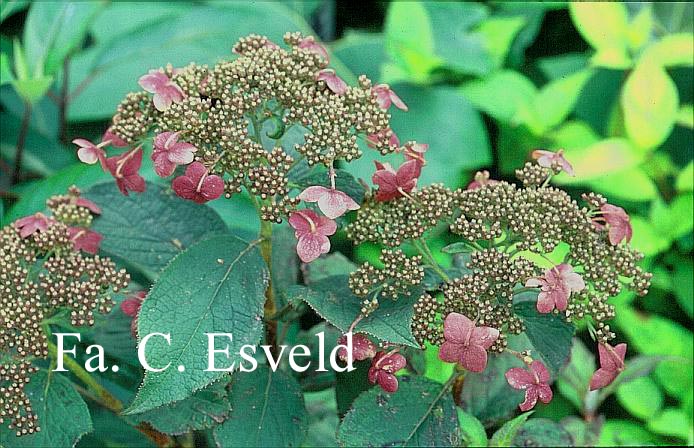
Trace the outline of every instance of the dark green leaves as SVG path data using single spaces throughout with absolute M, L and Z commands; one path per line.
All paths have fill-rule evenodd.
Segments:
M 206 429 L 224 421 L 228 415 L 231 409 L 227 396 L 226 385 L 224 381 L 219 381 L 191 395 L 192 396 L 181 401 L 152 410 L 137 416 L 139 420 L 146 421 L 159 431 L 168 434 L 183 434 L 192 430 Z
M 449 391 L 436 382 L 418 377 L 400 377 L 399 390 L 393 394 L 387 394 L 379 388 L 373 388 L 361 394 L 353 404 L 352 409 L 348 412 L 338 430 L 338 443 L 342 446 L 458 446 L 460 441 L 458 422 L 455 405 Z
M 572 338 L 574 333 L 574 326 L 559 315 L 551 314 L 540 314 L 537 310 L 534 302 L 526 301 L 514 304 L 514 311 L 522 320 L 526 328 L 525 332 L 535 351 L 543 360 L 555 379 L 558 372 L 567 362 L 571 349 Z
M 152 367 L 159 368 L 171 363 L 168 369 L 159 373 L 147 372 L 140 391 L 128 412 L 137 413 L 186 398 L 193 393 L 223 376 L 224 372 L 206 372 L 208 357 L 208 339 L 205 333 L 233 333 L 233 341 L 221 337 L 217 339 L 217 349 L 224 349 L 228 344 L 230 357 L 218 353 L 214 364 L 221 369 L 240 362 L 239 349 L 244 344 L 256 344 L 261 338 L 264 295 L 268 279 L 266 266 L 255 243 L 247 243 L 232 236 L 218 236 L 198 243 L 174 259 L 162 273 L 143 304 L 138 319 L 138 335 L 146 335 L 156 332 L 171 334 L 171 344 L 161 337 L 152 337 L 147 347 L 147 360 Z M 179 365 L 185 366 L 185 372 L 178 372 Z
M 38 417 L 41 430 L 31 435 L 16 437 L 15 431 L 7 429 L 6 424 L 0 425 L 0 445 L 7 448 L 20 447 L 43 447 L 47 446 L 62 447 L 73 447 L 82 436 L 92 430 L 92 423 L 87 406 L 68 379 L 59 374 L 41 370 L 32 376 L 29 384 L 25 386 L 25 391 L 31 403 L 32 408 Z
M 353 295 L 349 289 L 347 276 L 330 276 L 322 279 L 312 284 L 310 288 L 299 286 L 290 287 L 286 292 L 288 298 L 295 298 L 304 300 L 323 318 L 344 332 L 346 331 L 361 312 L 361 299 Z M 413 304 L 419 296 L 418 291 L 413 291 L 411 296 L 404 296 L 395 301 L 385 298 L 381 300 L 378 308 L 355 327 L 355 332 L 364 332 L 384 341 L 415 347 L 420 347 L 411 332 L 411 325 L 413 313 Z
M 123 259 L 151 277 L 155 277 L 175 256 L 196 242 L 211 236 L 226 233 L 226 227 L 219 216 L 211 209 L 180 198 L 163 187 L 153 184 L 148 184 L 145 193 L 125 196 L 120 193 L 113 182 L 95 185 L 84 195 L 102 207 L 102 215 L 95 219 L 93 229 L 103 235 L 101 250 L 106 253 Z
M 283 446 L 288 447 L 299 446 L 305 437 L 308 422 L 301 388 L 294 378 L 282 371 L 273 372 L 266 366 L 260 366 L 255 372 L 235 374 L 231 386 L 231 405 L 232 411 L 228 419 L 214 430 L 214 439 L 220 447 L 272 446 Z

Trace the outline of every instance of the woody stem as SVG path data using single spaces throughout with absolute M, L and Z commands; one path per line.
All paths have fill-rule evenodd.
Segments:
M 272 223 L 261 219 L 261 228 L 260 232 L 261 242 L 260 244 L 261 254 L 268 268 L 268 272 L 272 273 Z M 266 291 L 266 299 L 264 307 L 264 315 L 268 318 L 275 315 L 277 311 L 275 302 L 271 276 L 271 274 Z M 272 346 L 273 353 L 277 351 L 277 320 L 266 319 L 266 333 L 265 342 Z

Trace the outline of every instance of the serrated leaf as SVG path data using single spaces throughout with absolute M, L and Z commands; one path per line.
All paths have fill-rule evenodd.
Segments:
M 486 447 L 488 443 L 488 441 L 485 429 L 481 422 L 475 417 L 459 408 L 457 409 L 459 424 L 462 437 L 463 446 Z
M 519 415 L 506 423 L 494 433 L 490 441 L 490 446 L 505 447 L 512 446 L 512 442 L 527 419 L 532 415 L 534 411 L 530 411 Z
M 224 421 L 232 409 L 227 398 L 226 382 L 218 381 L 203 389 L 198 391 L 190 397 L 172 404 L 166 405 L 136 416 L 138 420 L 149 422 L 155 429 L 166 434 L 179 435 L 190 431 L 210 428 Z
M 459 429 L 455 405 L 448 390 L 444 390 L 442 385 L 420 377 L 399 377 L 399 390 L 393 394 L 384 393 L 380 388 L 373 388 L 361 394 L 353 404 L 352 408 L 345 416 L 338 430 L 338 445 L 343 446 L 457 446 L 459 442 Z
M 357 269 L 357 265 L 340 252 L 335 252 L 323 256 L 306 265 L 304 271 L 304 280 L 309 286 L 326 278 L 334 276 L 346 276 Z
M 560 369 L 567 363 L 570 354 L 573 336 L 575 329 L 573 325 L 560 315 L 550 314 L 542 314 L 537 311 L 535 302 L 526 301 L 514 304 L 514 311 L 523 321 L 525 328 L 525 333 L 533 346 L 535 354 L 539 354 L 552 374 L 555 378 Z
M 94 220 L 92 230 L 102 234 L 101 251 L 121 258 L 153 278 L 178 254 L 195 243 L 211 236 L 229 233 L 218 214 L 208 207 L 182 199 L 160 185 L 148 183 L 145 193 L 123 196 L 111 181 L 91 188 L 84 195 L 102 208 L 102 214 Z
M 241 346 L 248 344 L 254 345 L 261 339 L 263 329 L 262 316 L 268 277 L 267 268 L 257 247 L 257 242 L 247 243 L 233 236 L 217 236 L 195 244 L 175 258 L 164 270 L 144 301 L 138 317 L 138 334 L 171 333 L 171 344 L 161 337 L 152 337 L 147 347 L 147 360 L 152 367 L 161 368 L 171 362 L 171 367 L 162 372 L 146 372 L 143 383 L 128 413 L 139 413 L 186 398 L 196 391 L 224 376 L 224 372 L 206 371 L 208 339 L 205 333 L 232 333 L 233 341 L 220 337 L 221 348 L 228 345 L 230 357 L 218 353 L 214 364 L 220 369 L 235 363 L 236 368 L 241 360 L 239 353 Z M 179 365 L 185 366 L 185 372 L 177 371 Z
M 299 286 L 289 288 L 286 292 L 288 297 L 303 300 L 322 317 L 343 332 L 347 331 L 355 319 L 361 314 L 362 300 L 354 295 L 348 287 L 348 276 L 332 276 L 313 283 L 310 288 Z M 353 331 L 367 333 L 381 340 L 418 348 L 419 346 L 411 331 L 411 325 L 413 314 L 413 305 L 422 291 L 418 289 L 409 296 L 403 296 L 395 300 L 387 298 L 382 298 L 377 309 L 358 323 Z
M 677 87 L 662 67 L 646 63 L 639 63 L 629 75 L 622 90 L 621 101 L 622 110 L 624 115 L 624 123 L 628 136 L 638 147 L 646 149 L 654 149 L 664 142 L 672 130 L 678 113 L 679 101 Z
M 293 377 L 282 371 L 273 372 L 266 366 L 261 366 L 253 372 L 234 374 L 231 386 L 230 400 L 232 411 L 228 419 L 214 429 L 214 439 L 220 447 L 273 446 L 299 446 L 307 433 L 308 419 L 300 386 Z
M 68 379 L 59 374 L 41 370 L 31 376 L 30 382 L 25 386 L 25 392 L 31 403 L 32 410 L 36 413 L 41 430 L 32 434 L 16 438 L 15 431 L 7 429 L 7 421 L 0 426 L 0 445 L 6 448 L 35 447 L 51 446 L 56 447 L 73 447 L 81 437 L 92 430 L 92 424 L 87 405 Z
M 528 419 L 520 428 L 512 439 L 512 446 L 552 446 L 556 447 L 573 446 L 573 441 L 571 436 L 564 428 L 554 421 L 544 418 Z
M 480 373 L 467 372 L 460 397 L 460 404 L 463 409 L 476 417 L 486 426 L 491 426 L 510 417 L 517 409 L 519 404 L 523 401 L 524 393 L 509 386 L 504 376 L 505 372 L 513 367 L 523 367 L 524 363 L 508 353 L 490 355 L 486 369 Z

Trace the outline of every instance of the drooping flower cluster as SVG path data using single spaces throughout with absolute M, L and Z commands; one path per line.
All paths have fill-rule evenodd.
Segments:
M 611 382 L 624 367 L 624 344 L 612 349 L 608 342 L 615 337 L 607 321 L 614 317 L 614 307 L 607 302 L 626 288 L 644 296 L 648 291 L 651 276 L 637 265 L 643 256 L 628 245 L 632 232 L 628 214 L 596 194 L 584 195 L 585 206 L 581 206 L 565 192 L 549 184 L 552 176 L 563 171 L 573 176 L 573 169 L 562 153 L 539 150 L 531 154 L 537 161 L 528 163 L 516 173 L 525 187 L 491 179 L 488 172 L 478 173 L 466 189 L 451 190 L 439 185 L 418 187 L 416 181 L 422 166 L 394 169 L 379 164 L 372 180 L 379 188 L 368 195 L 353 224 L 348 225 L 347 234 L 357 244 L 368 240 L 388 246 L 383 255 L 410 249 L 419 252 L 418 269 L 429 268 L 438 280 L 415 302 L 412 333 L 424 347 L 425 342 L 440 346 L 439 357 L 476 373 L 486 366 L 487 352 L 507 352 L 507 336 L 523 332 L 526 324 L 515 308 L 522 302 L 533 300 L 539 314 L 560 314 L 569 321 L 587 320 L 599 345 L 601 368 L 594 376 L 591 387 L 603 387 Z M 367 264 L 351 276 L 350 286 L 357 297 L 369 295 L 361 314 L 372 313 L 392 284 L 402 278 L 414 278 L 412 266 L 405 272 L 392 266 L 379 270 Z M 526 390 L 526 400 L 521 409 L 531 409 L 537 400 L 550 401 L 549 374 L 542 361 L 523 355 L 527 368 L 510 371 L 507 377 L 511 386 Z M 454 254 L 453 268 L 443 269 L 425 242 L 432 230 L 447 224 L 453 242 L 445 252 Z M 416 282 L 399 283 L 412 289 Z M 395 296 L 406 295 L 399 289 Z
M 357 86 L 350 86 L 330 68 L 328 51 L 312 37 L 305 37 L 297 32 L 284 35 L 285 48 L 264 37 L 253 35 L 240 39 L 232 49 L 237 57 L 210 67 L 193 64 L 180 68 L 167 67 L 153 70 L 140 78 L 139 84 L 145 91 L 129 94 L 119 105 L 111 127 L 98 146 L 84 139 L 75 139 L 81 160 L 86 163 L 100 162 L 104 170 L 111 173 L 123 193 L 142 191 L 146 186 L 139 173 L 145 141 L 152 140 L 155 172 L 162 177 L 174 176 L 172 188 L 181 197 L 201 203 L 216 199 L 223 194 L 228 197 L 244 190 L 252 196 L 261 219 L 277 223 L 294 215 L 299 245 L 296 250 L 306 263 L 330 249 L 328 234 L 310 223 L 318 220 L 309 217 L 312 208 L 298 209 L 299 202 L 315 203 L 328 220 L 332 220 L 360 206 L 336 187 L 334 166 L 340 161 L 348 162 L 361 156 L 360 138 L 383 155 L 398 150 L 420 159 L 427 146 L 411 142 L 401 149 L 390 127 L 388 109 L 393 106 L 406 111 L 408 106 L 385 84 L 373 86 L 366 76 L 359 77 Z M 326 166 L 330 187 L 311 185 L 298 196 L 292 191 L 296 184 L 293 167 Z M 118 155 L 107 157 L 105 147 L 120 147 L 122 143 L 131 148 Z M 401 186 L 397 180 L 390 195 L 409 191 L 415 184 Z
M 118 270 L 110 259 L 96 255 L 83 255 L 96 253 L 101 236 L 89 229 L 93 214 L 101 212 L 96 204 L 80 196 L 79 190 L 72 186 L 67 195 L 55 196 L 46 201 L 52 217 L 39 213 L 20 219 L 0 230 L 0 352 L 4 355 L 0 364 L 0 424 L 5 422 L 20 435 L 30 434 L 39 430 L 37 419 L 23 390 L 35 369 L 29 361 L 34 358 L 45 358 L 48 354 L 48 339 L 42 328 L 43 322 L 61 310 L 66 310 L 69 321 L 74 326 L 93 325 L 95 313 L 108 313 L 113 305 L 112 295 L 128 286 L 129 278 L 125 270 Z

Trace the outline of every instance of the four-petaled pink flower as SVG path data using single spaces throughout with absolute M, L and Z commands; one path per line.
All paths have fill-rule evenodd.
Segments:
M 512 368 L 504 374 L 510 386 L 516 389 L 525 390 L 525 399 L 519 406 L 520 410 L 527 411 L 533 408 L 536 404 L 538 399 L 546 404 L 552 400 L 553 392 L 548 384 L 550 376 L 548 371 L 542 362 L 535 360 L 529 366 L 529 371 L 522 368 Z
M 308 203 L 317 202 L 319 208 L 328 218 L 333 219 L 343 215 L 349 210 L 356 210 L 361 207 L 349 196 L 343 192 L 332 188 L 328 188 L 321 186 L 310 186 L 301 192 L 298 198 Z
M 489 179 L 490 175 L 488 171 L 484 170 L 485 171 L 479 171 L 474 175 L 474 180 L 467 185 L 466 190 L 473 190 L 489 185 L 494 185 L 500 182 L 497 180 Z
M 112 127 L 109 127 L 104 133 L 101 140 L 103 144 L 112 146 L 117 147 L 124 147 L 128 146 L 128 143 L 112 131 Z
M 102 148 L 104 143 L 97 145 L 88 140 L 80 138 L 76 138 L 71 142 L 79 147 L 77 154 L 80 161 L 87 164 L 94 164 L 99 160 L 104 165 L 105 152 Z
M 472 372 L 482 372 L 487 366 L 487 351 L 499 336 L 499 331 L 494 328 L 483 326 L 478 328 L 467 316 L 453 312 L 448 314 L 444 322 L 444 334 L 445 342 L 441 345 L 438 356 L 442 361 L 460 364 L 464 368 Z
M 189 164 L 194 160 L 194 152 L 198 150 L 194 145 L 184 142 L 179 142 L 178 139 L 180 132 L 172 132 L 168 131 L 156 135 L 153 145 L 154 149 L 151 157 L 154 162 L 155 172 L 161 177 L 169 177 L 175 170 L 177 165 Z
M 384 110 L 388 110 L 392 104 L 398 108 L 404 111 L 408 111 L 408 107 L 398 96 L 390 87 L 388 84 L 378 84 L 372 88 L 372 92 L 375 94 L 377 103 L 378 103 L 380 108 Z
M 138 315 L 142 304 L 146 297 L 146 291 L 138 291 L 126 298 L 120 305 L 121 309 L 123 313 L 132 318 L 131 323 L 131 333 L 134 338 L 137 338 L 137 327 Z
M 141 166 L 143 153 L 141 146 L 120 155 L 105 159 L 105 165 L 108 170 L 115 179 L 119 189 L 124 195 L 128 195 L 129 191 L 142 192 L 145 190 L 146 186 L 144 178 L 138 172 Z
M 599 343 L 598 348 L 600 364 L 600 368 L 592 375 L 590 382 L 590 390 L 594 390 L 602 388 L 612 383 L 619 374 L 625 367 L 624 360 L 627 348 L 627 344 L 623 343 L 613 347 L 605 343 Z
M 630 242 L 633 232 L 629 216 L 623 208 L 609 204 L 603 204 L 600 209 L 600 216 L 593 218 L 593 225 L 599 229 L 604 229 L 606 222 L 608 230 L 608 238 L 611 244 L 616 246 L 624 240 Z
M 352 334 L 352 359 L 354 360 L 361 361 L 366 359 L 373 358 L 376 354 L 376 345 L 365 335 L 360 333 Z M 342 347 L 338 351 L 338 356 L 342 361 L 346 361 L 348 356 L 347 349 Z M 337 343 L 340 345 L 347 345 L 347 337 L 345 333 L 338 338 Z
M 565 150 L 561 149 L 556 152 L 546 150 L 534 150 L 532 153 L 532 157 L 537 160 L 538 165 L 548 168 L 559 167 L 565 172 L 571 176 L 575 175 L 571 164 L 563 156 Z
M 424 155 L 428 150 L 429 146 L 428 144 L 413 142 L 409 142 L 404 145 L 404 155 L 407 160 L 417 160 L 420 164 L 425 165 L 426 161 Z
M 200 204 L 219 198 L 224 190 L 224 181 L 219 175 L 209 175 L 207 168 L 201 162 L 193 162 L 187 168 L 184 175 L 175 178 L 172 183 L 172 188 L 178 196 L 195 202 Z
M 388 128 L 377 133 L 367 135 L 366 140 L 367 146 L 371 148 L 378 148 L 379 144 L 387 139 L 387 143 L 389 147 L 396 148 L 400 146 L 400 141 L 398 137 L 392 129 Z
M 148 92 L 154 94 L 153 101 L 156 109 L 160 111 L 164 111 L 170 107 L 172 103 L 179 103 L 185 98 L 185 94 L 181 88 L 175 83 L 161 70 L 151 70 L 148 74 L 141 77 L 138 82 L 141 87 Z
M 330 241 L 328 237 L 336 232 L 337 228 L 336 222 L 327 217 L 321 216 L 311 210 L 299 210 L 291 214 L 288 221 L 291 227 L 295 229 L 295 235 L 298 240 L 296 248 L 297 254 L 302 261 L 307 263 L 312 261 L 330 250 Z
M 569 265 L 563 263 L 546 270 L 542 278 L 531 278 L 526 281 L 525 287 L 540 287 L 541 289 L 537 301 L 537 310 L 541 313 L 550 313 L 555 307 L 561 311 L 566 310 L 571 292 L 579 292 L 585 288 L 585 284 L 581 276 L 573 271 L 573 268 Z
M 95 254 L 98 252 L 102 238 L 102 235 L 94 231 L 85 228 L 77 227 L 68 227 L 69 238 L 72 243 L 74 250 L 78 251 L 81 250 L 91 254 Z
M 304 49 L 321 57 L 327 62 L 329 62 L 329 56 L 327 51 L 324 46 L 315 41 L 314 36 L 308 36 L 299 41 L 298 48 Z
M 319 81 L 324 81 L 330 90 L 334 93 L 338 95 L 343 95 L 347 90 L 347 84 L 337 75 L 333 69 L 324 69 L 319 71 L 315 79 Z
M 377 161 L 375 163 L 377 170 L 372 177 L 372 181 L 379 187 L 375 195 L 375 199 L 379 201 L 386 201 L 405 196 L 415 188 L 421 171 L 421 164 L 416 160 L 410 160 L 402 164 L 396 172 L 389 163 L 381 163 Z
M 398 353 L 388 353 L 380 351 L 376 354 L 372 361 L 371 367 L 368 372 L 368 379 L 370 383 L 379 385 L 385 392 L 393 393 L 397 391 L 398 387 L 398 382 L 397 378 L 394 374 L 406 366 L 406 360 L 404 356 Z
M 37 232 L 44 232 L 56 221 L 40 212 L 34 214 L 20 219 L 14 222 L 14 227 L 20 231 L 20 237 L 25 238 Z

